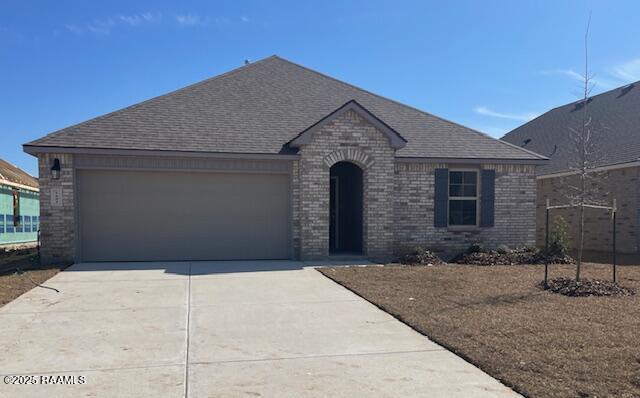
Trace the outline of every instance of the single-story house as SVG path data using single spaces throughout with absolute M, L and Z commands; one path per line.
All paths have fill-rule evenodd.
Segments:
M 623 253 L 638 253 L 640 249 L 640 81 L 590 97 L 587 110 L 591 130 L 590 169 L 593 178 L 589 178 L 587 188 L 593 201 L 612 205 L 615 198 L 617 203 L 616 226 L 616 250 Z M 579 154 L 575 149 L 575 142 L 570 133 L 570 128 L 579 131 L 582 122 L 584 101 L 580 100 L 553 109 L 508 133 L 502 139 L 508 142 L 550 157 L 549 163 L 537 168 L 537 240 L 539 245 L 544 245 L 545 234 L 546 200 L 553 206 L 571 203 L 568 196 L 576 193 L 567 187 L 576 186 L 578 178 L 573 166 Z M 585 209 L 585 250 L 611 252 L 612 247 L 613 229 L 611 213 L 605 209 Z M 574 246 L 578 243 L 578 209 L 551 210 L 550 216 L 551 220 L 558 215 L 565 218 L 569 226 L 570 237 Z
M 332 255 L 360 255 L 375 259 L 387 259 L 407 248 L 422 245 L 438 250 L 460 250 L 477 241 L 488 246 L 533 244 L 535 239 L 535 167 L 547 161 L 544 157 L 441 118 L 372 93 L 277 57 L 273 56 L 198 83 L 61 130 L 24 145 L 25 151 L 38 157 L 42 200 L 42 255 L 45 262 L 60 259 L 90 261 L 140 260 L 286 259 L 322 259 Z
M 40 208 L 39 203 L 39 185 L 37 179 L 14 165 L 0 159 L 0 247 L 5 248 L 36 244 L 38 237 Z

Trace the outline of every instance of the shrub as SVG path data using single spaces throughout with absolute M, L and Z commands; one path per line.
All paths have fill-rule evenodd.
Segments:
M 566 255 L 569 251 L 570 247 L 570 242 L 568 230 L 568 225 L 565 219 L 561 216 L 554 217 L 552 228 L 549 235 L 549 243 L 548 254 L 562 255 L 562 256 Z
M 524 247 L 511 249 L 505 245 L 500 245 L 494 250 L 489 250 L 481 248 L 477 245 L 473 245 L 477 247 L 471 248 L 455 257 L 451 262 L 463 264 L 480 265 L 486 266 L 497 265 L 533 264 L 537 262 L 537 258 L 539 254 L 538 248 L 533 247 Z
M 436 254 L 429 250 L 422 247 L 416 247 L 408 253 L 403 256 L 400 260 L 402 264 L 417 265 L 431 265 L 443 263 L 443 262 Z
M 469 249 L 453 258 L 450 262 L 455 263 L 486 266 L 495 265 L 539 264 L 548 263 L 555 263 L 568 264 L 573 263 L 573 259 L 566 254 L 557 253 L 551 254 L 547 254 L 533 246 L 525 246 L 511 249 L 505 245 L 500 245 L 494 250 L 489 250 L 481 248 L 477 245 L 473 245 Z
M 469 246 L 469 247 L 466 251 L 467 254 L 477 253 L 481 253 L 485 251 L 482 246 L 478 243 L 475 243 Z

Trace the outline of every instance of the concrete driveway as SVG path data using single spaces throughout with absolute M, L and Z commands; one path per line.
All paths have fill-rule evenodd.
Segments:
M 38 384 L 19 385 L 0 383 L 0 397 L 296 397 L 365 396 L 388 397 L 514 397 L 515 393 L 484 373 L 302 263 L 282 261 L 258 262 L 124 263 L 77 264 L 46 282 L 61 292 L 36 288 L 0 309 L 0 373 L 15 382 Z M 45 381 L 85 383 L 81 384 L 41 384 Z

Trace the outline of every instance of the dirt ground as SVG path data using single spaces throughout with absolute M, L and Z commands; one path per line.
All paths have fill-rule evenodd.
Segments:
M 35 249 L 0 253 L 0 307 L 15 299 L 19 296 L 35 287 L 35 283 L 41 284 L 42 283 L 56 274 L 66 266 L 59 265 L 40 266 Z M 19 268 L 24 272 L 17 272 Z
M 568 297 L 542 290 L 536 286 L 543 278 L 543 265 L 485 267 L 461 265 L 444 265 L 428 267 L 403 266 L 331 268 L 319 269 L 323 274 L 352 290 L 427 336 L 478 366 L 525 396 L 534 397 L 640 397 L 640 266 L 623 266 L 618 268 L 619 283 L 638 289 L 639 295 L 624 297 Z M 597 264 L 585 264 L 583 277 L 607 279 L 611 277 L 611 267 Z M 570 265 L 550 265 L 550 277 L 573 276 L 575 267 Z
M 597 263 L 603 263 L 603 264 L 612 262 L 612 255 L 610 252 L 596 251 L 590 251 L 586 250 L 584 253 L 584 261 L 592 262 Z M 617 264 L 628 265 L 640 265 L 640 254 L 617 253 L 616 258 Z M 578 257 L 576 252 L 571 252 L 570 255 L 574 258 Z

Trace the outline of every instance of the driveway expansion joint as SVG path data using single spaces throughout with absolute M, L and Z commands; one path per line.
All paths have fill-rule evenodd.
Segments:
M 443 348 L 439 348 L 435 349 L 412 350 L 398 351 L 389 351 L 373 352 L 351 353 L 324 354 L 300 356 L 268 358 L 227 360 L 213 361 L 204 361 L 190 362 L 189 365 L 209 365 L 216 364 L 239 363 L 264 362 L 279 361 L 325 358 L 354 357 L 365 356 L 400 355 L 418 353 L 438 352 L 447 351 Z
M 362 300 L 356 299 L 346 299 L 342 300 L 323 300 L 291 301 L 286 301 L 264 302 L 240 302 L 228 303 L 212 304 L 192 305 L 191 308 L 199 308 L 218 307 L 223 306 L 227 307 L 231 305 L 235 306 L 242 305 L 288 305 L 311 304 L 327 304 L 336 303 L 357 302 Z
M 186 327 L 185 352 L 185 359 L 184 364 L 185 368 L 184 375 L 184 397 L 188 398 L 189 394 L 189 361 L 190 339 L 190 321 L 191 299 L 191 277 L 192 265 L 193 264 L 189 263 L 188 272 L 187 295 Z
M 170 363 L 166 364 L 157 364 L 149 365 L 116 367 L 100 368 L 75 369 L 65 370 L 46 370 L 23 372 L 16 372 L 0 373 L 0 377 L 9 376 L 25 376 L 32 375 L 55 374 L 75 373 L 92 372 L 102 372 L 126 370 L 151 369 L 181 366 L 181 367 L 186 365 L 183 363 Z
M 8 312 L 0 313 L 0 317 L 4 316 L 13 315 L 32 315 L 49 314 L 72 313 L 82 313 L 105 312 L 130 311 L 155 310 L 169 309 L 186 308 L 186 303 L 185 305 L 169 306 L 147 306 L 139 307 L 117 308 L 92 309 L 80 310 L 69 310 L 35 311 L 13 312 L 9 310 Z

